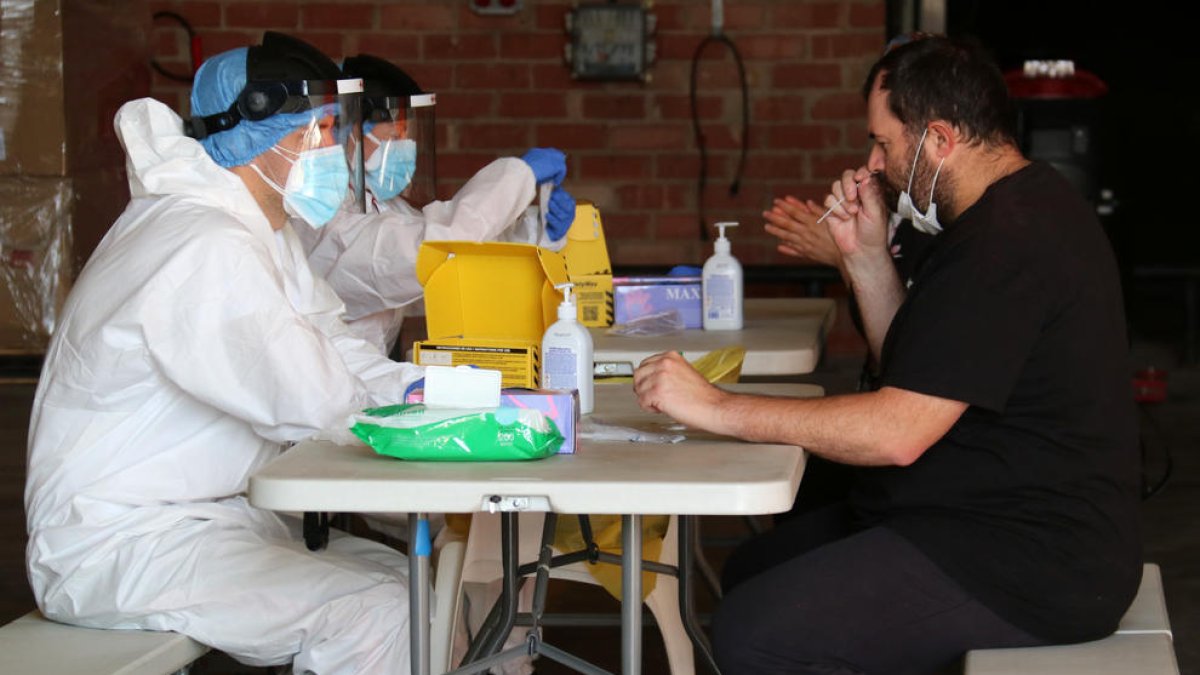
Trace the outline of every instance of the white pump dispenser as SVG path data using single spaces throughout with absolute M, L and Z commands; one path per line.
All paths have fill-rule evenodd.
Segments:
M 547 329 L 543 337 L 541 349 L 541 387 L 546 389 L 579 390 L 580 414 L 587 414 L 593 411 L 593 370 L 594 366 L 593 343 L 589 332 L 577 319 L 577 311 L 571 293 L 574 283 L 563 283 L 554 287 L 563 292 L 564 299 L 558 308 L 558 320 Z
M 731 253 L 731 245 L 725 234 L 725 227 L 738 227 L 738 222 L 718 222 L 719 237 L 714 243 L 714 254 L 704 263 L 702 275 L 703 313 L 702 321 L 704 330 L 740 330 L 743 325 L 743 270 L 739 262 Z

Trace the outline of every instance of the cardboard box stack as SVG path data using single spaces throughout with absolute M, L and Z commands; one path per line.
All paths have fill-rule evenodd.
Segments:
M 150 11 L 143 0 L 0 0 L 0 354 L 43 352 L 71 280 L 128 201 L 123 152 L 111 123 L 117 110 L 126 101 L 148 95 L 150 80 L 148 41 Z

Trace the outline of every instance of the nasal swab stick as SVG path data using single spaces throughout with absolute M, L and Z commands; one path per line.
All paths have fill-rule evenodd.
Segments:
M 820 218 L 815 223 L 820 224 L 833 210 L 839 206 L 846 200 L 846 196 L 844 194 L 837 202 L 826 210 Z M 855 181 L 856 188 L 860 186 L 865 180 L 869 180 L 870 176 L 862 181 Z

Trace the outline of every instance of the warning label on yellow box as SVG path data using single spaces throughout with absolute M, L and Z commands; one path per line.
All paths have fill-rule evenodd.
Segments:
M 502 376 L 502 387 L 534 388 L 538 387 L 539 371 L 537 348 L 533 347 L 440 344 L 429 342 L 415 342 L 414 347 L 414 359 L 419 366 L 451 366 L 470 365 L 485 369 L 500 371 Z

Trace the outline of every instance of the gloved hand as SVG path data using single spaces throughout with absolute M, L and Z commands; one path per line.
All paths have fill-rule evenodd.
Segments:
M 553 148 L 532 148 L 521 157 L 530 167 L 534 174 L 536 184 L 540 185 L 547 182 L 552 182 L 556 187 L 561 184 L 566 175 L 565 153 Z
M 556 187 L 551 194 L 547 204 L 546 233 L 551 241 L 559 241 L 568 231 L 575 218 L 576 200 L 564 189 Z

